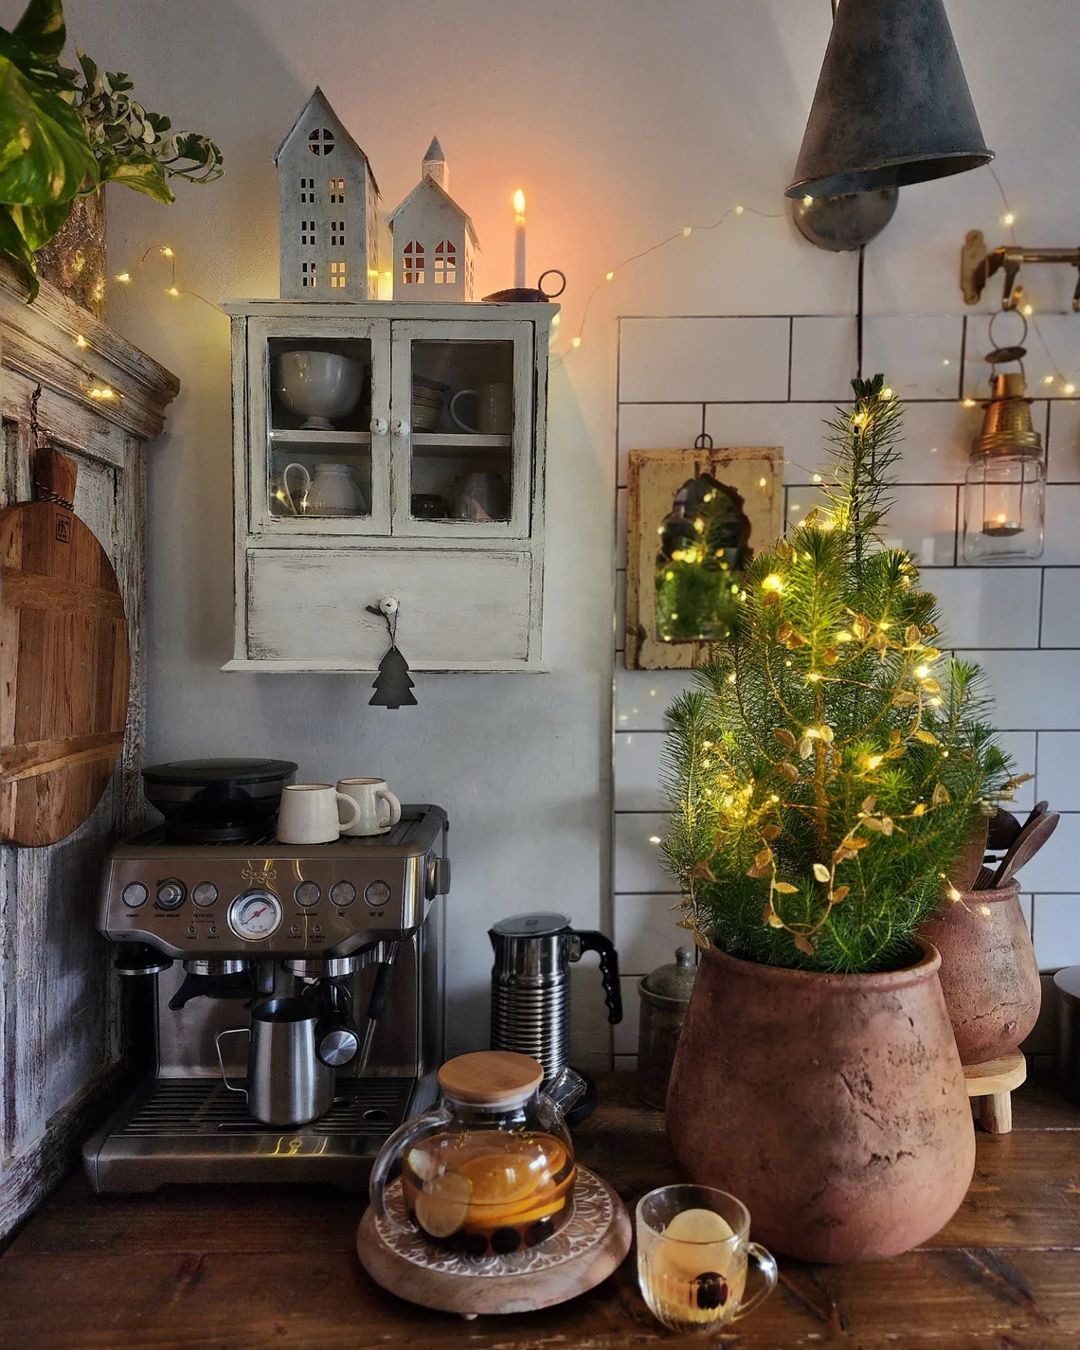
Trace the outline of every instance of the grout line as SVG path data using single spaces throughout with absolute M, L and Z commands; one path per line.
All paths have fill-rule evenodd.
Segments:
M 788 364 L 787 387 L 787 401 L 791 402 L 793 374 L 793 348 L 794 326 L 794 316 L 790 316 L 789 321 L 788 344 Z
M 958 377 L 958 400 L 963 400 L 964 392 L 966 369 L 967 339 L 968 333 L 968 317 L 965 313 L 962 319 L 961 344 Z
M 1040 569 L 1040 579 L 1038 605 L 1037 628 L 1037 645 L 1038 649 L 1043 649 L 1044 645 L 1042 640 L 1043 636 L 1044 597 L 1045 589 L 1046 569 Z

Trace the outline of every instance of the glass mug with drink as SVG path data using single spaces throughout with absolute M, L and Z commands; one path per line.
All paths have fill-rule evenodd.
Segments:
M 640 1200 L 635 1213 L 639 1286 L 648 1308 L 667 1329 L 692 1332 L 721 1326 L 745 1316 L 774 1290 L 779 1276 L 775 1260 L 764 1247 L 749 1241 L 750 1214 L 736 1197 L 715 1189 L 693 1185 L 671 1185 L 651 1191 Z M 748 1297 L 744 1297 L 749 1263 L 752 1259 L 760 1278 L 760 1286 Z

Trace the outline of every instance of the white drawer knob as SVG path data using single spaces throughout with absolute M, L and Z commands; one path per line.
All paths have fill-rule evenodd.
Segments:
M 380 417 L 373 417 L 370 424 L 370 430 L 373 435 L 385 435 L 388 430 L 388 423 L 387 419 Z
M 396 436 L 403 438 L 409 436 L 411 429 L 409 421 L 405 419 L 396 419 L 393 424 L 393 431 Z

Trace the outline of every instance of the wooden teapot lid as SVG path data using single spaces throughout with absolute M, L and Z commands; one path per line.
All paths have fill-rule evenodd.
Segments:
M 446 1096 L 470 1105 L 507 1106 L 523 1103 L 539 1086 L 543 1078 L 543 1068 L 535 1059 L 523 1054 L 501 1051 L 484 1051 L 461 1055 L 444 1063 L 438 1072 L 438 1084 Z

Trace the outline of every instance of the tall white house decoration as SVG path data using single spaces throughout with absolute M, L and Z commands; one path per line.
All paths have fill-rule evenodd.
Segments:
M 441 145 L 436 137 L 423 157 L 421 181 L 389 216 L 389 225 L 393 235 L 394 277 L 394 298 L 398 301 L 460 301 L 473 299 L 474 257 L 479 244 L 471 219 L 449 194 L 449 171 Z
M 334 111 L 321 89 L 317 87 L 273 156 L 278 172 L 280 251 L 280 294 L 282 298 L 330 301 L 377 299 L 378 271 L 378 187 L 367 158 Z

